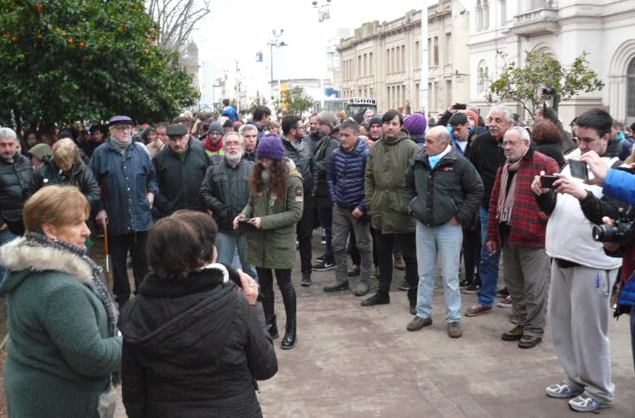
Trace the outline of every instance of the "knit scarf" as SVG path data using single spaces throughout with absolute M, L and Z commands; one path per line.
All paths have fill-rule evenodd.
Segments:
M 216 146 L 212 145 L 211 140 L 212 139 L 208 137 L 205 141 L 204 144 L 206 149 L 212 152 L 216 152 L 220 151 L 223 147 L 223 141 L 221 140 Z
M 122 154 L 124 154 L 128 147 L 130 146 L 131 142 L 122 142 L 111 136 L 110 141 L 117 150 L 118 151 Z
M 499 223 L 506 223 L 511 225 L 511 216 L 515 197 L 517 181 L 517 175 L 514 175 L 510 185 L 508 188 L 509 177 L 510 177 L 509 173 L 515 173 L 519 170 L 522 157 L 518 161 L 511 163 L 507 162 L 504 166 L 501 175 L 501 179 L 500 190 L 497 205 L 497 215 Z

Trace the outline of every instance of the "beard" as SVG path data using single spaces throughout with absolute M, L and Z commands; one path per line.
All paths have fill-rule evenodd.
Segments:
M 230 154 L 231 153 L 226 153 L 225 156 L 229 162 L 234 163 L 236 163 L 240 161 L 244 153 L 244 152 L 240 151 L 242 152 L 237 152 Z

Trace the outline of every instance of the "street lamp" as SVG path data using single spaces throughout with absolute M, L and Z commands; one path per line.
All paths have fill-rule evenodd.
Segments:
M 312 3 L 313 7 L 317 9 L 318 11 L 318 19 L 320 23 L 330 18 L 330 11 L 328 7 L 330 3 L 331 0 L 326 0 L 326 4 L 318 5 L 318 1 L 313 1 Z
M 312 3 L 313 7 L 318 10 L 318 22 L 322 23 L 329 19 L 330 19 L 330 12 L 329 8 L 331 0 L 326 0 L 326 3 L 318 4 L 318 1 L 314 0 Z M 323 108 L 324 104 L 323 97 L 325 97 L 324 88 L 324 79 L 326 76 L 326 66 L 328 63 L 326 59 L 324 67 L 320 73 L 320 86 L 321 90 L 320 107 Z M 325 55 L 327 47 L 327 37 L 324 37 L 325 41 L 324 41 L 322 54 Z
M 270 82 L 271 90 L 273 90 L 274 77 L 273 70 L 273 47 L 280 48 L 289 45 L 282 41 L 278 40 L 282 35 L 285 29 L 281 29 L 278 33 L 274 28 L 272 31 L 273 39 L 270 40 L 268 44 L 270 47 Z M 280 91 L 279 90 L 278 94 L 280 100 Z

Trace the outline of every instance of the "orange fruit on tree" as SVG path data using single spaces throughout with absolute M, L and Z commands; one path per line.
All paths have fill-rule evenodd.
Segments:
M 12 36 L 12 41 L 14 42 L 18 42 L 19 40 L 19 38 L 15 36 L 13 38 Z

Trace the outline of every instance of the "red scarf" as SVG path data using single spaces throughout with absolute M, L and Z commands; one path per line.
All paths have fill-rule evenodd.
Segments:
M 223 146 L 223 142 L 222 140 L 215 146 L 212 145 L 210 137 L 207 137 L 204 143 L 206 149 L 212 152 L 219 152 L 220 150 Z

